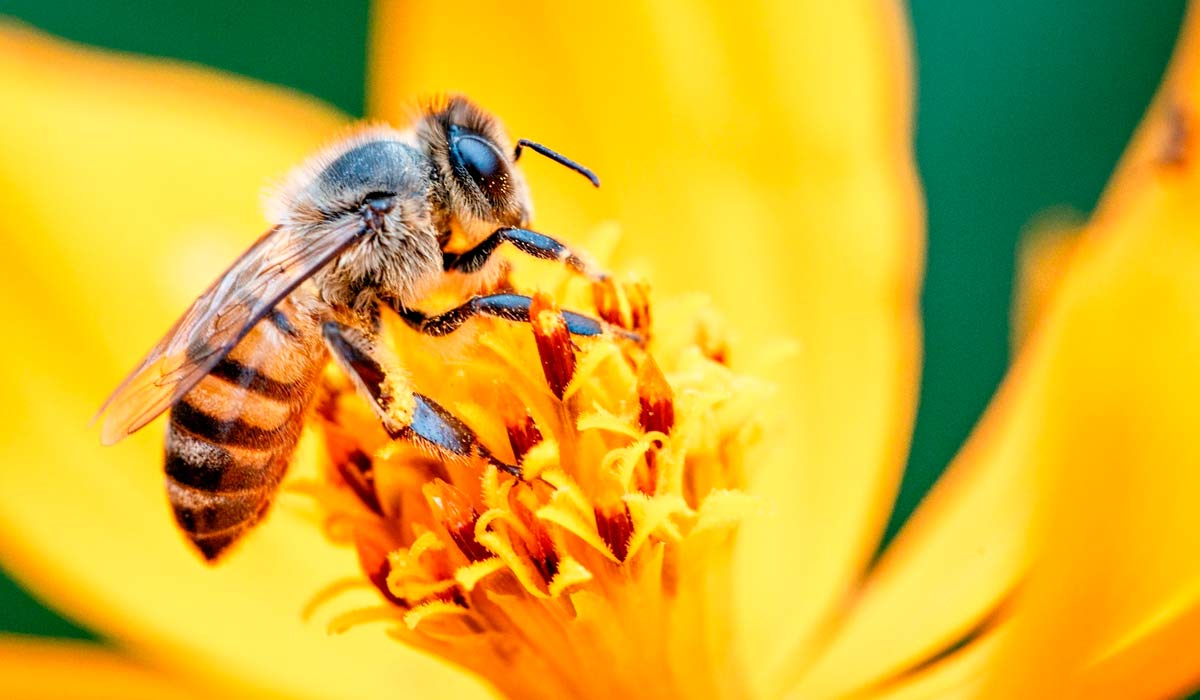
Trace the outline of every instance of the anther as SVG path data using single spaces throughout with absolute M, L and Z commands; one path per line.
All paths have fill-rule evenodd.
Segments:
M 387 557 L 388 551 L 387 545 L 382 542 L 378 538 L 366 533 L 361 533 L 355 540 L 355 546 L 361 568 L 366 575 L 369 581 L 389 602 L 402 607 L 408 607 L 407 602 L 394 594 L 388 584 L 388 579 L 391 572 L 391 565 Z
M 512 510 L 531 535 L 529 539 L 514 536 L 514 543 L 533 564 L 547 585 L 551 582 L 559 570 L 560 558 L 555 545 L 547 530 L 539 523 L 530 506 L 525 503 L 525 498 L 532 498 L 531 492 L 527 490 L 519 491 L 515 489 L 509 497 Z
M 505 420 L 507 432 L 516 462 L 520 464 L 528 452 L 543 440 L 543 436 L 529 412 L 523 412 Z
M 615 326 L 624 327 L 616 284 L 610 276 L 602 280 L 596 281 L 592 286 L 594 303 L 598 316 L 605 321 Z
M 675 419 L 673 392 L 665 377 L 651 356 L 647 355 L 639 370 L 637 380 L 637 390 L 640 403 L 639 424 L 646 432 L 658 432 L 669 434 L 674 425 Z
M 630 317 L 628 329 L 640 335 L 644 338 L 649 338 L 651 326 L 651 320 L 649 290 L 649 285 L 643 281 L 636 281 L 623 284 L 628 302 Z
M 730 366 L 730 350 L 726 332 L 721 321 L 709 314 L 701 313 L 696 320 L 693 341 L 705 357 L 721 365 Z
M 622 501 L 606 506 L 600 505 L 594 506 L 594 515 L 598 533 L 618 561 L 624 562 L 628 552 L 628 546 L 633 530 L 633 522 L 627 506 Z
M 480 561 L 490 556 L 488 550 L 477 542 L 474 537 L 475 525 L 479 516 L 469 499 L 462 491 L 440 479 L 436 479 L 424 485 L 423 492 L 435 517 L 441 522 L 457 547 L 472 562 Z
M 576 362 L 573 345 L 565 319 L 555 306 L 553 300 L 543 292 L 533 296 L 530 308 L 530 319 L 544 375 L 551 390 L 557 398 L 562 399 L 566 388 L 574 375 Z
M 597 280 L 593 285 L 593 299 L 597 312 L 601 319 L 615 326 L 633 332 L 643 339 L 648 339 L 651 321 L 649 299 L 649 286 L 641 281 L 618 283 L 611 278 Z
M 382 515 L 382 510 L 375 487 L 374 471 L 370 456 L 360 449 L 354 448 L 346 454 L 344 458 L 336 461 L 336 466 L 338 473 L 362 503 L 375 514 Z
M 639 416 L 639 425 L 647 432 L 658 432 L 664 434 L 669 434 L 674 425 L 675 417 L 672 390 L 652 357 L 647 355 L 638 373 L 637 386 L 640 407 Z M 658 450 L 663 446 L 657 443 L 652 445 L 645 455 L 647 469 L 643 478 L 639 478 L 638 489 L 644 493 L 653 493 L 657 490 L 658 472 Z

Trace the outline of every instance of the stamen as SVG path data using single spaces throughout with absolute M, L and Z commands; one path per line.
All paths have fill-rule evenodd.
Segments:
M 638 373 L 637 388 L 640 408 L 638 420 L 641 427 L 648 435 L 653 434 L 669 435 L 675 423 L 675 412 L 672 391 L 661 371 L 651 357 L 647 355 Z M 663 445 L 662 440 L 655 440 L 645 453 L 646 471 L 643 478 L 639 479 L 639 490 L 644 493 L 655 493 L 658 485 L 658 454 Z
M 627 506 L 623 503 L 605 506 L 599 505 L 595 506 L 594 513 L 598 533 L 616 559 L 623 562 L 628 554 L 628 546 L 633 530 L 633 523 Z
M 537 519 L 527 503 L 534 500 L 529 487 L 514 490 L 509 496 L 513 512 L 521 522 L 529 535 L 513 539 L 518 551 L 524 550 L 525 556 L 531 560 L 548 586 L 559 571 L 560 557 L 546 529 Z
M 479 515 L 465 494 L 460 490 L 440 479 L 436 479 L 423 486 L 423 491 L 435 518 L 441 522 L 458 548 L 469 561 L 476 562 L 489 558 L 487 550 L 475 540 L 474 531 Z
M 327 623 L 326 628 L 330 634 L 342 634 L 355 627 L 370 623 L 403 620 L 403 615 L 393 608 L 382 606 L 347 611 L 335 617 Z
M 333 581 L 316 592 L 301 611 L 301 619 L 307 622 L 323 607 L 344 593 L 364 588 L 368 583 L 357 577 L 349 577 Z
M 647 432 L 659 432 L 669 436 L 675 422 L 675 413 L 672 390 L 652 357 L 647 356 L 641 367 L 638 375 L 637 388 L 640 406 L 639 425 Z
M 407 607 L 407 603 L 392 592 L 388 584 L 388 580 L 391 573 L 391 567 L 388 555 L 390 547 L 378 538 L 363 533 L 354 541 L 360 565 L 370 583 L 392 604 L 402 607 Z
M 551 390 L 557 398 L 562 399 L 566 388 L 575 372 L 576 360 L 572 341 L 565 320 L 550 297 L 543 293 L 537 293 L 533 297 L 530 309 L 530 319 L 544 375 Z
M 615 326 L 634 332 L 649 339 L 651 320 L 649 298 L 649 285 L 641 281 L 618 283 L 610 277 L 596 282 L 593 287 L 593 300 L 600 318 Z
M 613 325 L 624 327 L 624 319 L 621 309 L 615 281 L 610 277 L 593 285 L 594 304 L 601 319 Z
M 532 416 L 526 411 L 515 417 L 506 419 L 505 424 L 516 463 L 520 464 L 532 448 L 542 442 L 543 437 Z
M 719 364 L 730 366 L 730 352 L 729 343 L 721 319 L 715 318 L 713 314 L 706 309 L 702 309 L 696 321 L 695 327 L 694 342 L 704 356 Z
M 372 511 L 378 515 L 382 515 L 382 511 L 375 488 L 373 468 L 370 457 L 360 449 L 355 448 L 349 451 L 344 460 L 335 461 L 335 465 L 339 473 L 358 498 Z

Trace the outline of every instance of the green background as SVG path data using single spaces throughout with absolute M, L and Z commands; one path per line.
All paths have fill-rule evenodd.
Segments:
M 1004 2 L 963 2 L 959 0 L 913 0 L 911 12 L 915 29 L 919 88 L 916 150 L 928 204 L 929 250 L 924 296 L 925 366 L 912 456 L 889 532 L 894 533 L 957 450 L 997 386 L 1008 362 L 1008 326 L 1015 243 L 1022 227 L 1035 213 L 1058 204 L 1089 212 L 1161 76 L 1182 17 L 1184 0 L 1008 0 Z M 286 3 L 245 0 L 195 3 L 0 0 L 0 12 L 69 38 L 101 46 L 191 60 L 304 90 L 352 114 L 362 114 L 368 8 L 365 2 Z M 85 637 L 89 634 L 45 610 L 0 576 L 0 631 Z

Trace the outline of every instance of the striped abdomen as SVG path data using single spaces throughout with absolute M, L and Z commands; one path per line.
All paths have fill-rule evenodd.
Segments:
M 303 427 L 305 412 L 327 355 L 313 320 L 302 314 L 287 299 L 256 326 L 218 365 L 171 409 L 167 435 L 165 464 L 167 492 L 178 524 L 207 559 L 211 561 L 263 517 L 284 474 Z

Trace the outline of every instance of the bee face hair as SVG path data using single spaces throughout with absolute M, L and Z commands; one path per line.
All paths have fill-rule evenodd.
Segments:
M 489 227 L 527 225 L 532 215 L 532 205 L 526 182 L 512 159 L 512 145 L 498 120 L 465 98 L 458 96 L 450 96 L 427 105 L 415 126 L 417 142 L 433 163 L 444 189 L 449 214 L 468 230 L 482 230 Z

